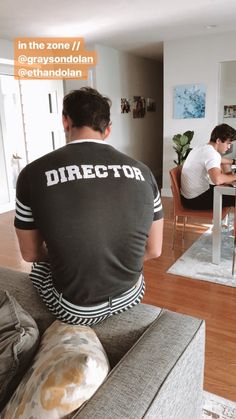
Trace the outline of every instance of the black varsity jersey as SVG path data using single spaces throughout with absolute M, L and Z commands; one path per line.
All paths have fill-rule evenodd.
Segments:
M 20 172 L 17 183 L 15 225 L 18 229 L 39 229 L 48 249 L 54 285 L 58 292 L 63 294 L 63 297 L 74 304 L 85 305 L 97 304 L 126 291 L 134 285 L 142 272 L 144 251 L 149 230 L 153 221 L 163 217 L 161 199 L 155 179 L 147 166 L 118 151 L 114 147 L 99 140 L 77 140 L 30 163 Z

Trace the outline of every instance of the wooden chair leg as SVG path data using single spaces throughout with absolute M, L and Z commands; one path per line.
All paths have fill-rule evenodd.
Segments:
M 174 216 L 173 227 L 173 236 L 172 247 L 172 251 L 174 248 L 175 241 L 176 231 L 176 221 L 178 217 L 176 216 Z
M 184 217 L 183 224 L 182 236 L 182 240 L 184 240 L 185 231 L 186 225 L 187 217 Z

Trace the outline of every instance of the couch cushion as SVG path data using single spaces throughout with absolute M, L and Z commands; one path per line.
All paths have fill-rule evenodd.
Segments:
M 3 413 L 2 419 L 16 419 L 20 417 L 29 418 L 51 419 L 64 417 L 76 409 L 89 399 L 101 384 L 109 372 L 109 363 L 105 352 L 101 344 L 94 331 L 89 326 L 74 326 L 66 324 L 56 320 L 46 331 L 42 337 L 41 343 L 38 352 L 35 357 L 32 367 L 23 378 L 15 393 Z
M 96 325 L 92 326 L 103 345 L 109 359 L 111 367 L 112 369 L 136 342 L 150 325 L 154 321 L 161 315 L 162 310 L 158 307 L 153 306 L 141 303 L 129 310 L 118 315 L 112 316 L 103 322 L 99 323 Z
M 82 406 L 72 418 L 85 419 L 125 419 L 199 419 L 201 414 L 203 387 L 205 329 L 204 321 L 188 316 L 164 310 L 159 316 L 148 328 L 111 372 L 103 384 L 89 402 Z
M 39 329 L 41 335 L 51 323 L 55 320 L 55 316 L 51 314 L 39 296 L 37 290 L 33 286 L 28 273 L 21 272 L 14 270 L 6 268 L 0 267 L 0 288 L 8 291 L 35 320 Z
M 0 411 L 17 386 L 22 376 L 28 367 L 34 355 L 39 343 L 39 333 L 37 325 L 33 319 L 9 293 L 1 290 L 0 293 L 0 390 Z
M 109 359 L 112 369 L 122 357 L 133 345 L 151 323 L 159 316 L 161 309 L 157 307 L 141 303 L 129 310 L 118 315 L 110 317 L 105 321 L 96 325 L 92 326 L 98 337 L 102 343 Z M 35 320 L 38 326 L 41 335 L 46 329 L 55 319 L 40 298 L 36 290 L 29 279 L 29 274 L 20 272 L 6 268 L 0 268 L 0 289 L 5 286 L 9 291 L 32 316 Z

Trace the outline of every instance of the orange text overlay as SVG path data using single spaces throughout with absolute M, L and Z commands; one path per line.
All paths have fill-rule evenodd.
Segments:
M 87 80 L 88 76 L 88 72 L 89 68 L 94 67 L 97 63 L 96 51 L 89 51 L 85 49 L 83 38 L 16 38 L 14 44 L 14 77 L 17 79 L 73 79 Z

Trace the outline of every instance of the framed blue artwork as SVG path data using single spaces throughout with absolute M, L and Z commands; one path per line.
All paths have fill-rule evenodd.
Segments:
M 206 92 L 206 88 L 204 84 L 190 84 L 188 85 L 179 85 L 174 88 L 174 96 L 173 105 L 174 103 L 173 115 L 174 119 L 199 118 L 205 118 L 205 106 Z

